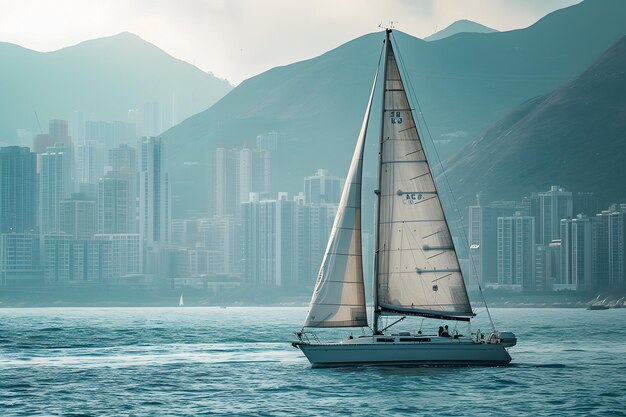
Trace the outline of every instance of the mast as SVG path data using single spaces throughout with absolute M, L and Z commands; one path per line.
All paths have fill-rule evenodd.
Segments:
M 378 168 L 378 184 L 376 192 L 376 216 L 375 247 L 376 249 L 374 263 L 374 273 L 372 278 L 373 290 L 373 334 L 379 334 L 379 327 L 378 325 L 380 314 L 378 302 L 378 286 L 379 264 L 379 250 L 380 228 L 380 197 L 381 181 L 382 159 L 382 151 L 384 124 L 386 85 L 387 59 L 387 51 L 390 39 L 391 29 L 386 29 L 384 44 L 383 60 L 382 85 L 381 114 L 379 139 Z

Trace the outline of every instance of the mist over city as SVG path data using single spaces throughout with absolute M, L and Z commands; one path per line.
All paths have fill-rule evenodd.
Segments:
M 626 3 L 619 0 L 327 1 L 285 1 L 95 2 L 91 4 L 69 0 L 57 3 L 0 1 L 0 367 L 9 377 L 0 377 L 0 414 L 7 415 L 300 415 L 371 414 L 478 415 L 510 401 L 513 415 L 618 415 L 622 406 L 611 398 L 625 387 L 626 298 Z M 584 396 L 550 394 L 545 410 L 528 400 L 543 396 L 529 379 L 556 386 L 561 377 L 574 389 L 583 371 L 587 376 Z M 411 392 L 424 389 L 446 404 L 439 409 L 416 411 Z M 84 402 L 91 388 L 107 386 L 119 379 L 119 402 L 109 409 L 110 395 L 98 394 L 92 405 Z M 501 393 L 469 385 L 475 376 L 492 384 L 493 373 L 508 374 L 512 385 L 500 381 Z M 170 381 L 141 396 L 124 394 L 148 381 Z M 469 411 L 449 401 L 454 390 L 474 400 Z M 26 401 L 34 388 L 55 399 L 47 410 L 46 400 Z M 405 382 L 407 387 L 392 408 L 384 399 Z M 349 366 L 350 375 L 314 370 Z M 316 391 L 319 384 L 342 387 L 336 392 Z M 63 400 L 63 381 L 77 387 Z M 298 408 L 315 396 L 320 404 Z M 378 392 L 366 382 L 369 377 L 382 387 Z M 168 367 L 187 372 L 175 378 Z

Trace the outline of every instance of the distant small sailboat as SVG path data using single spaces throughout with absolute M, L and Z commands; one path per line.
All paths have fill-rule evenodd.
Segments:
M 179 303 L 179 307 L 183 307 L 184 305 L 184 300 L 182 291 L 180 296 Z
M 601 301 L 599 301 L 600 295 L 598 295 L 595 300 L 593 300 L 587 308 L 587 310 L 593 310 L 591 311 L 600 310 L 605 310 L 609 309 L 609 305 L 606 304 L 607 298 Z
M 506 365 L 512 360 L 506 350 L 518 341 L 513 333 L 494 330 L 484 337 L 481 333 L 463 335 L 440 328 L 439 334 L 429 334 L 402 332 L 388 334 L 388 329 L 408 316 L 469 322 L 475 315 L 469 300 L 457 255 L 430 166 L 405 88 L 388 29 L 385 38 L 383 58 L 383 94 L 378 171 L 376 234 L 374 273 L 372 333 L 334 343 L 321 342 L 315 334 L 305 332 L 304 328 L 368 327 L 363 271 L 361 235 L 361 208 L 362 174 L 366 134 L 378 73 L 377 69 L 355 150 L 304 325 L 292 345 L 302 351 L 313 366 L 348 366 L 365 364 L 388 365 Z M 382 323 L 382 316 L 401 316 L 388 326 Z

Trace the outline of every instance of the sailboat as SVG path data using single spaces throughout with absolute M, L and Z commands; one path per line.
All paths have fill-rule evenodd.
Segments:
M 183 293 L 181 291 L 181 293 L 178 305 L 179 307 L 183 307 L 184 305 Z
M 388 329 L 408 316 L 455 321 L 470 321 L 475 315 L 471 306 L 454 245 L 425 150 L 415 121 L 391 40 L 392 30 L 387 29 L 371 92 L 338 209 L 303 327 L 292 345 L 302 351 L 313 366 L 392 365 L 506 365 L 512 360 L 507 350 L 518 342 L 513 333 L 493 330 L 486 336 L 480 332 L 464 335 L 441 332 L 432 335 L 407 332 L 389 333 Z M 322 342 L 310 328 L 369 327 L 368 322 L 362 262 L 361 223 L 362 172 L 365 139 L 381 61 L 383 59 L 383 90 L 376 198 L 376 248 L 374 261 L 372 333 L 332 343 Z M 384 328 L 382 319 L 394 315 L 397 320 Z

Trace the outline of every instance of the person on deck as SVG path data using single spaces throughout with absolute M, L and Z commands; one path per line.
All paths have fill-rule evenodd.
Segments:
M 438 332 L 438 336 L 441 337 L 443 333 L 444 330 L 442 326 L 439 326 Z
M 444 328 L 444 329 L 441 335 L 443 337 L 450 337 L 448 326 L 449 325 L 445 325 Z

